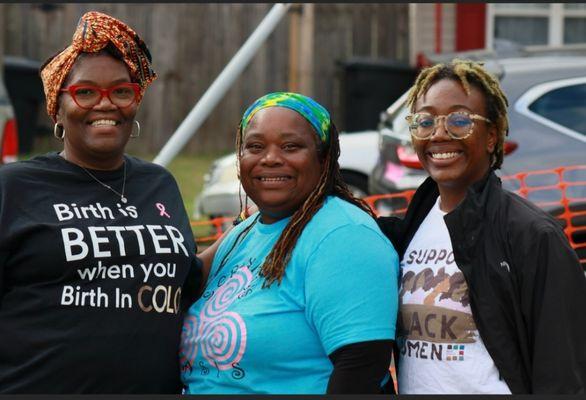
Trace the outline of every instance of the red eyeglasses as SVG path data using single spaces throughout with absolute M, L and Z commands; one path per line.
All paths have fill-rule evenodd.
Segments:
M 76 104 L 81 108 L 86 109 L 90 109 L 99 104 L 104 96 L 107 96 L 111 103 L 121 108 L 128 107 L 138 100 L 140 92 L 140 86 L 136 83 L 123 83 L 104 89 L 91 85 L 71 85 L 66 88 L 60 89 L 61 92 L 66 92 L 70 94 Z

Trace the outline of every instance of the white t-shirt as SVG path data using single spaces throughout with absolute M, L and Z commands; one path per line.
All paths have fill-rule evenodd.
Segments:
M 468 393 L 507 394 L 511 393 L 505 381 L 499 379 L 499 373 L 480 337 L 474 321 L 469 303 L 468 287 L 463 274 L 455 263 L 449 232 L 443 218 L 446 213 L 439 209 L 439 198 L 412 239 L 401 262 L 402 274 L 401 282 L 398 342 L 400 347 L 399 390 L 401 394 L 463 394 Z

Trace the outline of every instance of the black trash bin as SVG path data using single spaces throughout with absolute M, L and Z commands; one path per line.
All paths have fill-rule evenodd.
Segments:
M 417 70 L 406 63 L 394 60 L 365 58 L 352 58 L 338 64 L 342 71 L 341 76 L 342 113 L 345 131 L 354 131 L 376 129 L 380 118 L 380 113 L 402 95 L 413 83 L 417 74 Z
M 39 127 L 39 112 L 43 112 L 45 101 L 42 83 L 39 73 L 40 62 L 24 58 L 11 56 L 4 56 L 4 79 L 8 93 L 15 111 L 19 135 L 19 153 L 27 153 L 32 150 L 35 137 L 38 134 L 47 132 L 47 127 Z

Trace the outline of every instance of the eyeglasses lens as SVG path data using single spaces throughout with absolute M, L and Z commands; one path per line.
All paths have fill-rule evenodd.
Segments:
M 446 120 L 446 124 L 449 131 L 453 136 L 458 137 L 463 137 L 469 134 L 473 122 L 469 115 L 458 113 L 452 113 L 447 116 Z
M 117 104 L 121 106 L 128 105 L 134 100 L 135 93 L 132 88 L 123 86 L 118 86 L 120 87 L 113 88 L 110 93 L 110 98 Z
M 101 95 L 99 91 L 95 89 L 87 87 L 77 88 L 74 92 L 75 99 L 78 104 L 83 107 L 92 107 L 100 101 Z
M 435 128 L 435 119 L 433 116 L 424 114 L 415 114 L 410 125 L 411 133 L 415 136 L 419 138 L 425 139 L 432 135 Z

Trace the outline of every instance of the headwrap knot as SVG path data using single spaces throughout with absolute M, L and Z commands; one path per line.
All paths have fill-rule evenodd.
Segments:
M 326 109 L 314 100 L 306 96 L 297 93 L 287 92 L 274 92 L 266 95 L 256 100 L 245 112 L 241 121 L 241 130 L 243 133 L 257 111 L 271 107 L 282 107 L 290 109 L 297 112 L 311 124 L 322 143 L 328 143 L 331 122 L 329 113 Z
M 151 55 L 145 43 L 134 30 L 122 22 L 108 15 L 96 11 L 92 11 L 83 15 L 80 19 L 71 43 L 67 48 L 45 62 L 41 69 L 41 73 L 47 104 L 47 112 L 54 120 L 57 112 L 57 99 L 64 80 L 73 67 L 75 62 L 81 53 L 96 53 L 101 51 L 110 43 L 117 49 L 121 56 L 122 61 L 128 66 L 131 77 L 140 85 L 140 95 L 138 101 L 142 98 L 148 85 L 157 78 L 151 64 Z

